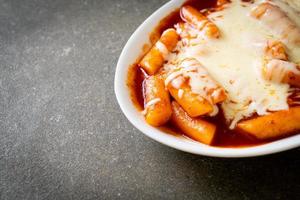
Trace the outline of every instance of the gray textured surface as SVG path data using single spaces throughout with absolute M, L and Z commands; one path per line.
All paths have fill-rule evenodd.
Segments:
M 165 1 L 149 1 L 134 0 L 130 1 L 54 0 L 0 0 L 0 175 L 0 200 L 13 199 L 144 199 L 300 199 L 300 149 L 275 155 L 257 158 L 229 160 L 197 156 L 181 152 L 161 145 L 144 136 L 130 124 L 120 111 L 113 92 L 113 80 L 116 63 L 122 48 L 131 34 L 140 23 Z

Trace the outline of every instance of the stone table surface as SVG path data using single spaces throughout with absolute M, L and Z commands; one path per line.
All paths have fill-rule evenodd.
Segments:
M 162 145 L 145 136 L 130 124 L 121 111 L 116 101 L 113 89 L 114 73 L 119 54 L 129 37 L 141 22 L 167 0 L 153 0 L 149 1 L 135 0 L 127 1 L 111 0 L 0 0 L 0 200 L 17 199 L 172 199 L 300 199 L 300 148 L 279 154 L 255 158 L 239 159 L 227 159 L 213 158 L 188 154 Z

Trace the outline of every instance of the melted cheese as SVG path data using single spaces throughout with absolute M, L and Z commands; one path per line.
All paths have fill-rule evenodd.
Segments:
M 180 89 L 178 91 L 178 97 L 181 99 L 184 93 L 184 90 Z
M 156 48 L 160 51 L 164 59 L 166 59 L 169 52 L 167 48 L 162 42 L 158 41 L 157 41 L 156 45 L 155 43 Z
M 156 98 L 154 99 L 153 99 L 146 103 L 147 104 L 143 107 L 145 107 L 143 111 L 142 112 L 143 115 L 146 115 L 149 107 L 152 106 L 153 106 L 162 100 L 160 98 Z
M 273 3 L 275 4 L 281 8 L 293 22 L 294 23 L 297 25 L 298 29 L 300 29 L 300 1 L 298 0 L 278 0 Z M 298 45 L 291 43 L 290 44 L 286 44 L 287 50 L 288 48 L 289 59 L 294 62 L 298 64 L 300 64 L 300 49 L 299 45 Z
M 203 98 L 207 100 L 212 104 L 213 104 L 213 97 L 221 93 L 221 89 L 217 83 L 211 78 L 207 70 L 195 59 L 189 59 L 185 60 L 180 64 L 181 70 L 183 73 L 184 77 L 185 77 L 189 79 L 189 83 L 191 87 L 191 91 L 196 94 L 198 94 Z M 211 90 L 212 92 L 214 90 L 213 95 L 209 94 Z
M 209 74 L 215 80 L 223 86 L 227 93 L 227 99 L 221 104 L 226 120 L 231 123 L 230 128 L 233 129 L 238 121 L 251 116 L 256 113 L 259 115 L 267 115 L 270 111 L 287 110 L 289 107 L 287 102 L 290 86 L 287 84 L 276 83 L 264 80 L 261 75 L 261 71 L 264 61 L 264 50 L 265 45 L 268 40 L 280 40 L 279 36 L 273 34 L 268 27 L 266 27 L 256 19 L 250 16 L 250 12 L 253 7 L 261 1 L 258 1 L 254 4 L 249 4 L 245 7 L 241 5 L 241 1 L 237 0 L 233 0 L 224 10 L 212 13 L 208 17 L 219 27 L 222 36 L 218 39 L 209 40 L 200 33 L 196 34 L 197 30 L 188 29 L 189 35 L 193 35 L 193 37 L 185 38 L 178 42 L 176 49 L 178 53 L 174 53 L 168 56 L 168 63 L 164 66 L 164 70 L 169 70 L 173 68 L 177 68 L 180 62 L 187 58 L 193 58 L 199 61 L 205 67 Z M 300 48 L 296 45 L 289 44 L 288 48 L 289 60 L 295 63 L 299 63 L 300 59 Z M 292 9 L 285 4 L 275 1 L 274 4 L 284 7 L 284 11 L 289 12 L 288 16 L 295 16 L 290 18 L 297 21 L 296 24 L 300 24 L 300 16 Z M 196 88 L 202 85 L 198 80 L 192 81 L 190 83 L 191 88 Z M 181 26 L 176 26 L 177 31 L 181 34 L 186 34 Z M 194 90 L 195 93 L 201 93 L 201 91 Z
M 264 3 L 266 4 L 261 4 L 254 8 L 251 14 L 255 18 L 259 19 L 259 22 L 268 27 L 273 34 L 279 36 L 284 41 L 289 44 L 295 44 L 300 47 L 300 30 L 297 26 L 295 22 L 289 18 L 287 14 L 279 7 L 275 5 L 272 5 L 272 3 Z
M 292 73 L 296 75 L 298 75 L 300 74 L 300 70 L 298 69 L 296 64 L 289 62 L 281 60 L 275 59 L 271 59 L 266 66 L 267 78 L 272 81 L 279 83 L 283 81 L 286 76 L 290 73 Z

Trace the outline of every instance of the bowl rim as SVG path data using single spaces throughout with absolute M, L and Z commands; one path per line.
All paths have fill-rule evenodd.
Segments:
M 115 72 L 114 87 L 116 98 L 123 113 L 132 124 L 143 133 L 149 137 L 163 144 L 176 149 L 195 154 L 216 157 L 228 157 L 232 158 L 237 157 L 249 157 L 267 155 L 295 148 L 300 146 L 300 135 L 296 135 L 270 142 L 265 144 L 248 147 L 237 148 L 215 147 L 207 145 L 194 141 L 183 140 L 160 130 L 147 124 L 130 98 L 129 89 L 126 84 L 129 67 L 138 57 L 141 52 L 143 43 L 145 42 L 137 43 L 139 36 L 142 32 L 151 33 L 158 22 L 173 10 L 180 7 L 186 0 L 171 0 L 158 9 L 152 14 L 136 29 L 127 42 L 120 55 Z M 146 41 L 150 39 L 144 36 L 143 36 Z M 135 48 L 135 52 L 131 50 Z

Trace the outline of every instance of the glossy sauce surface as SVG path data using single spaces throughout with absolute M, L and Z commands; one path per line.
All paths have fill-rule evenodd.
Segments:
M 241 133 L 236 130 L 229 130 L 221 111 L 216 117 L 210 118 L 205 119 L 213 123 L 217 126 L 217 132 L 213 142 L 212 146 L 225 147 L 246 147 L 263 144 L 270 141 L 261 141 Z M 138 64 L 133 64 L 129 72 L 128 79 L 128 85 L 130 89 L 132 99 L 138 109 L 142 111 L 144 106 L 143 87 L 143 82 L 147 75 L 143 70 L 139 68 Z M 181 21 L 179 11 L 178 9 L 170 14 L 161 21 L 159 23 L 156 29 L 151 33 L 150 38 L 151 43 L 154 44 L 159 38 L 162 32 L 166 29 L 172 27 L 177 23 Z M 206 8 L 212 8 L 216 5 L 216 1 L 206 0 L 190 0 L 185 3 L 185 5 L 190 5 L 200 10 Z M 180 136 L 184 135 L 182 132 L 170 123 L 169 123 L 164 126 L 160 129 L 171 134 Z M 144 50 L 143 55 L 148 51 Z M 138 59 L 136 63 L 140 63 Z
M 205 119 L 213 123 L 217 126 L 217 132 L 213 142 L 212 146 L 225 147 L 245 147 L 263 144 L 269 141 L 261 141 L 246 135 L 242 134 L 237 131 L 233 130 L 229 130 L 222 113 L 220 112 L 216 117 L 210 118 Z M 130 71 L 129 76 L 134 78 L 129 80 L 128 85 L 131 91 L 132 99 L 138 109 L 142 111 L 144 106 L 143 87 L 143 82 L 147 75 L 142 71 L 137 64 L 132 66 L 132 70 Z M 180 136 L 185 135 L 181 131 L 170 123 L 168 123 L 159 129 L 163 130 L 161 131 L 167 132 L 173 135 Z

